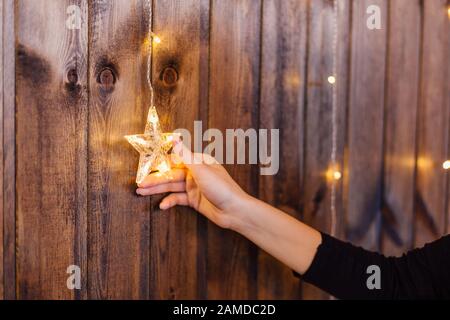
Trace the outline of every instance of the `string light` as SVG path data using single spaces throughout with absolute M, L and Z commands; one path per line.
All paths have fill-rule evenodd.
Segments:
M 328 181 L 333 182 L 334 179 L 336 181 L 341 179 L 342 178 L 342 174 L 339 170 L 331 168 L 327 170 L 326 175 Z
M 161 173 L 163 173 L 163 174 L 169 171 L 170 171 L 170 165 L 165 161 L 163 162 L 162 162 L 157 166 L 157 170 Z
M 445 160 L 447 161 L 444 161 L 442 165 L 443 169 L 448 170 L 450 169 L 450 160 Z
M 329 170 L 330 174 L 329 181 L 331 181 L 331 194 L 330 205 L 331 217 L 330 236 L 336 236 L 337 215 L 336 208 L 336 195 L 337 181 L 341 179 L 342 173 L 337 168 L 337 118 L 337 86 L 335 85 L 337 72 L 337 44 L 339 31 L 338 28 L 338 7 L 337 0 L 333 0 L 333 29 L 332 50 L 333 54 L 332 65 L 332 74 L 328 78 L 328 82 L 333 85 L 332 88 L 332 144 L 330 158 L 331 165 Z
M 161 38 L 152 32 L 150 32 L 151 37 L 153 38 L 153 42 L 156 44 L 160 44 L 161 42 Z
M 174 133 L 162 133 L 156 108 L 154 104 L 154 92 L 151 79 L 151 67 L 152 43 L 161 44 L 161 39 L 151 31 L 151 24 L 150 20 L 151 6 L 150 1 L 146 1 L 149 13 L 148 26 L 148 35 L 144 45 L 148 46 L 147 59 L 147 82 L 150 94 L 150 107 L 148 113 L 144 134 L 129 135 L 125 136 L 128 141 L 140 154 L 138 169 L 135 181 L 139 184 L 144 180 L 147 175 L 154 171 L 164 174 L 171 170 L 168 160 L 168 154 L 172 147 L 173 137 Z
M 155 124 L 159 123 L 159 119 L 158 115 L 156 111 L 156 109 L 152 108 L 149 110 L 148 117 L 148 122 Z
M 148 14 L 148 30 L 147 34 L 148 38 L 147 41 L 148 45 L 147 60 L 147 69 L 146 78 L 150 93 L 150 106 L 154 106 L 154 92 L 151 80 L 151 71 L 152 41 L 152 37 L 153 33 L 151 30 L 151 21 L 150 23 L 151 15 L 151 5 L 150 0 L 146 2 L 148 9 L 147 8 Z
M 333 179 L 338 180 L 342 177 L 342 176 L 341 172 L 337 171 L 334 171 L 333 174 Z

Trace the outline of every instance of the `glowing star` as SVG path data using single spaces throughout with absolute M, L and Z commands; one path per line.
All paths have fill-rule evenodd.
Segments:
M 147 175 L 154 171 L 158 171 L 162 173 L 167 173 L 170 169 L 170 163 L 168 159 L 168 153 L 172 147 L 172 143 L 175 135 L 171 133 L 162 133 L 159 122 L 159 118 L 155 107 L 153 105 L 149 110 L 144 134 L 130 135 L 124 136 L 128 141 L 140 154 L 139 164 L 136 179 L 136 183 L 141 183 Z

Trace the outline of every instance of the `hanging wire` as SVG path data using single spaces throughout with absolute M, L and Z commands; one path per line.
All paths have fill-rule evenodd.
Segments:
M 332 66 L 332 71 L 333 77 L 338 80 L 332 85 L 332 145 L 330 157 L 330 161 L 333 170 L 337 170 L 337 136 L 338 132 L 337 115 L 337 84 L 339 83 L 339 79 L 337 79 L 337 47 L 339 30 L 338 29 L 338 7 L 337 0 L 333 0 L 333 30 L 332 49 L 333 53 Z M 337 180 L 332 178 L 331 183 L 331 202 L 330 206 L 331 214 L 331 227 L 330 233 L 332 236 L 336 236 L 337 213 L 336 210 L 336 196 Z
M 148 15 L 148 21 L 147 40 L 148 44 L 147 61 L 147 82 L 150 93 L 150 107 L 154 106 L 154 92 L 151 79 L 151 69 L 152 47 L 152 36 L 153 38 L 152 25 L 151 19 L 152 11 L 151 0 L 147 0 L 146 3 Z

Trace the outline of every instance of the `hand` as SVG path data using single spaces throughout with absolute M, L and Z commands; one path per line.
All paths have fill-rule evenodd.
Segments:
M 241 206 L 246 199 L 250 198 L 231 177 L 222 165 L 220 165 L 212 156 L 205 154 L 193 154 L 179 140 L 174 147 L 174 154 L 177 165 L 168 172 L 163 174 L 158 172 L 152 173 L 146 177 L 142 183 L 138 185 L 137 194 L 144 196 L 170 192 L 160 203 L 160 209 L 166 210 L 177 205 L 182 205 L 189 206 L 193 208 L 221 227 L 226 228 L 232 228 L 238 218 L 237 215 Z
M 193 154 L 179 142 L 174 147 L 176 163 L 168 173 L 152 173 L 140 184 L 137 193 L 143 196 L 170 192 L 160 203 L 160 208 L 165 210 L 177 205 L 185 205 L 190 206 L 221 227 L 231 229 L 239 233 L 253 242 L 261 248 L 302 275 L 310 266 L 321 242 L 321 233 L 279 210 L 246 194 L 233 180 L 224 168 L 210 156 L 203 154 Z

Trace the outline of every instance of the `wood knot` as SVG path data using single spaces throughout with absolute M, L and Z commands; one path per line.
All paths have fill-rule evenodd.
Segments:
M 115 76 L 112 70 L 108 68 L 104 68 L 99 74 L 98 79 L 98 83 L 99 83 L 105 86 L 111 86 L 116 83 L 114 82 L 116 81 Z
M 73 94 L 77 94 L 80 92 L 81 88 L 80 84 L 78 84 L 78 74 L 76 69 L 75 68 L 71 68 L 67 73 L 67 81 L 65 85 L 66 89 L 67 90 Z
M 172 67 L 167 67 L 163 69 L 160 76 L 160 79 L 165 87 L 171 87 L 175 86 L 178 80 L 178 73 L 176 69 Z
M 75 69 L 70 69 L 67 74 L 67 79 L 70 84 L 76 84 L 78 81 L 78 77 L 77 70 Z
M 109 92 L 113 91 L 115 82 L 116 82 L 116 77 L 113 70 L 109 68 L 103 68 L 99 73 L 97 77 L 97 83 L 99 83 L 101 88 L 104 92 Z

